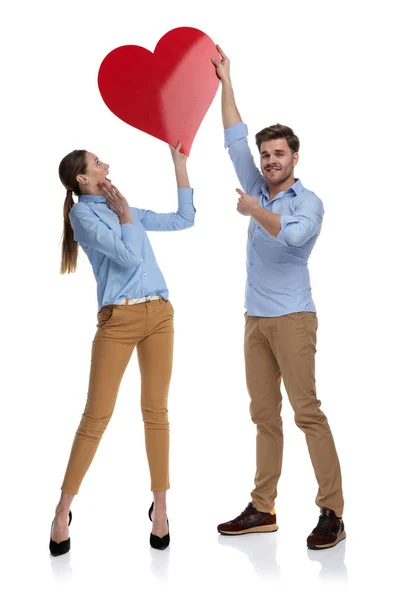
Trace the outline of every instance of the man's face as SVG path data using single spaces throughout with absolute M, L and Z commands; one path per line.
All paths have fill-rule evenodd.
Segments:
M 260 164 L 261 170 L 267 182 L 275 186 L 279 185 L 288 179 L 294 176 L 294 168 L 298 161 L 298 153 L 292 153 L 285 138 L 282 138 L 274 140 L 262 142 L 260 149 Z

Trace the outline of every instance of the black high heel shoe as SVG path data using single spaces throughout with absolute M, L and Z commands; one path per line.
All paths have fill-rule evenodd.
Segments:
M 164 550 L 169 546 L 170 542 L 170 537 L 169 532 L 164 536 L 162 538 L 151 533 L 150 536 L 150 544 L 152 548 L 160 550 Z M 153 521 L 151 516 L 153 511 L 154 506 L 154 502 L 152 502 L 148 514 L 150 521 Z M 169 527 L 169 523 L 167 518 L 168 529 Z
M 56 542 L 51 539 L 51 533 L 50 538 L 49 550 L 53 556 L 59 556 L 68 553 L 70 550 L 70 538 L 59 543 Z M 69 518 L 68 527 L 71 523 L 72 519 L 72 513 L 70 510 L 69 514 Z M 52 526 L 53 526 L 54 521 L 53 519 Z

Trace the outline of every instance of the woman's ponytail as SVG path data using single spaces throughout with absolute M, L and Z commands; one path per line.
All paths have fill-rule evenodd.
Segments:
M 70 221 L 69 214 L 74 204 L 71 190 L 68 190 L 66 196 L 63 209 L 64 223 L 62 245 L 62 256 L 60 273 L 62 274 L 75 272 L 77 267 L 78 249 L 78 245 L 74 238 L 73 230 Z
M 62 245 L 61 274 L 75 272 L 77 267 L 78 249 L 78 244 L 74 239 L 74 235 L 69 216 L 71 210 L 75 203 L 72 194 L 74 193 L 79 197 L 80 191 L 77 176 L 80 174 L 85 174 L 87 169 L 86 154 L 86 150 L 75 150 L 64 157 L 60 163 L 59 168 L 59 176 L 62 183 L 67 190 L 66 196 L 63 209 L 63 219 L 64 223 L 63 228 Z

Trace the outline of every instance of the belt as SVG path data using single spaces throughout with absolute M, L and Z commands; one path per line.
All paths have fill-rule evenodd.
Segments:
M 131 299 L 127 298 L 122 299 L 118 304 L 119 305 L 132 305 L 141 303 L 148 302 L 155 300 L 162 299 L 162 296 L 158 295 L 153 295 L 155 296 L 148 296 L 141 298 L 135 298 Z

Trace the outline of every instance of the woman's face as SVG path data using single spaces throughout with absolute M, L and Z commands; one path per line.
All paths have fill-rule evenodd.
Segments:
M 86 157 L 87 169 L 85 175 L 78 175 L 77 180 L 82 184 L 87 187 L 96 188 L 98 182 L 105 183 L 103 182 L 111 183 L 111 180 L 107 178 L 109 170 L 109 165 L 100 161 L 100 159 L 94 154 L 86 151 Z

